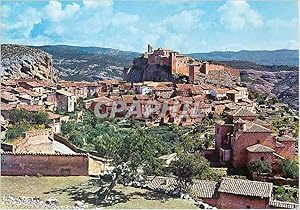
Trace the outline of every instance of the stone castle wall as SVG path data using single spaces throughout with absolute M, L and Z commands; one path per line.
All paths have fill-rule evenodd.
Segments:
M 204 65 L 205 70 L 204 68 L 203 70 L 204 72 L 202 73 L 208 74 L 208 72 L 213 71 L 223 71 L 228 73 L 234 77 L 240 77 L 240 73 L 239 70 L 234 68 L 222 65 L 214 64 L 206 64 L 208 65 Z

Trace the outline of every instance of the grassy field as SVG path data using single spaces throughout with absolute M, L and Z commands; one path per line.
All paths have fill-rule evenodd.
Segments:
M 59 200 L 59 205 L 62 206 L 66 205 L 69 206 L 73 206 L 76 200 L 84 201 L 85 205 L 91 208 L 102 207 L 98 205 L 99 201 L 95 193 L 98 188 L 95 182 L 95 180 L 87 177 L 11 177 L 7 176 L 5 177 L 1 177 L 1 196 L 6 197 L 10 196 L 17 197 L 21 196 L 32 197 L 38 196 L 43 200 L 53 197 Z M 197 208 L 192 202 L 185 200 L 175 199 L 166 195 L 153 192 L 145 189 L 141 189 L 130 187 L 126 187 L 119 185 L 115 188 L 114 195 L 114 203 L 104 208 L 120 208 L 124 209 L 135 208 L 145 208 L 168 209 L 176 208 L 179 209 L 184 209 Z M 1 206 L 4 208 L 7 206 Z

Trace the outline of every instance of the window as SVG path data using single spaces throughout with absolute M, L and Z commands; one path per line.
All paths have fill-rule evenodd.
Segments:
M 250 206 L 247 206 L 247 209 L 250 209 Z
M 219 128 L 217 126 L 217 134 L 219 134 Z
M 257 144 L 261 143 L 260 142 L 260 140 L 257 140 Z
M 261 161 L 264 161 L 264 157 L 261 157 Z

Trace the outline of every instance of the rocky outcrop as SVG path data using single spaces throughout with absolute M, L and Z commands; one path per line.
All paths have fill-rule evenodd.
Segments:
M 127 81 L 132 82 L 153 81 L 169 81 L 173 80 L 170 67 L 168 66 L 153 65 L 149 65 L 146 58 L 142 57 L 138 57 L 133 60 L 133 66 L 129 68 L 125 68 L 123 78 Z
M 1 72 L 4 78 L 15 79 L 33 79 L 31 78 L 42 80 L 47 80 L 56 81 L 57 79 L 56 75 L 56 71 L 53 67 L 52 63 L 53 63 L 51 55 L 41 50 L 32 48 L 26 46 L 20 45 L 5 44 L 1 46 L 1 54 L 2 58 L 1 63 Z
M 292 68 L 290 71 L 260 71 L 252 69 L 241 69 L 242 82 L 245 83 L 250 91 L 259 92 L 271 95 L 277 96 L 280 101 L 288 104 L 293 108 L 297 110 L 299 106 L 298 102 L 299 86 L 299 70 Z

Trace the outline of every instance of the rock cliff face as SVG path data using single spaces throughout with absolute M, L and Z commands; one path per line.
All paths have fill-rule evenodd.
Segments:
M 133 66 L 129 68 L 125 68 L 123 78 L 128 81 L 131 82 L 153 81 L 169 81 L 173 80 L 170 67 L 169 66 L 151 65 L 147 64 L 147 59 L 142 57 L 138 57 L 133 60 Z
M 2 58 L 1 63 L 1 73 L 4 78 L 17 79 L 25 79 L 32 78 L 42 80 L 46 80 L 57 81 L 56 72 L 52 65 L 52 56 L 44 51 L 38 49 L 34 49 L 29 47 L 20 45 L 5 44 L 1 46 L 1 54 Z

